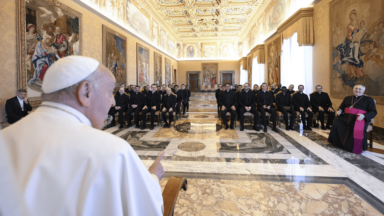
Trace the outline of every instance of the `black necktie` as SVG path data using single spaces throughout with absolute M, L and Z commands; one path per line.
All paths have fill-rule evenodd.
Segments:
M 248 105 L 248 93 L 247 95 L 248 91 L 247 90 L 246 95 L 246 105 Z
M 266 92 L 264 92 L 264 105 L 266 105 Z

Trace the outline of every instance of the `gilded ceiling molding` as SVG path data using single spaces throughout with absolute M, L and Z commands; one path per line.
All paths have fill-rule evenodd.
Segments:
M 278 27 L 277 31 L 280 36 L 281 40 L 281 44 L 283 44 L 284 39 L 289 39 L 296 31 L 298 35 L 298 41 L 299 46 L 308 45 L 313 46 L 314 44 L 314 33 L 313 14 L 314 10 L 311 6 L 311 8 L 302 8 L 300 9 L 283 23 Z

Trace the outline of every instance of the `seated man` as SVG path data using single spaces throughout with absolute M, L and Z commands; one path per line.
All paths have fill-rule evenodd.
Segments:
M 136 86 L 135 89 L 135 93 L 131 94 L 130 97 L 130 106 L 127 111 L 126 113 L 126 117 L 128 124 L 126 128 L 128 128 L 132 126 L 131 121 L 131 114 L 134 113 L 134 116 L 135 128 L 139 128 L 139 115 L 144 105 L 145 100 L 145 96 L 144 94 L 140 92 L 140 86 Z
M 167 86 L 164 84 L 163 83 L 161 90 L 160 92 L 159 90 L 160 95 L 162 96 L 166 94 L 167 94 L 166 91 Z
M 265 112 L 267 112 L 271 114 L 271 118 L 273 123 L 273 127 L 272 130 L 278 133 L 278 131 L 276 127 L 276 113 L 274 109 L 273 108 L 273 95 L 271 92 L 267 91 L 267 84 L 265 83 L 263 83 L 261 87 L 262 87 L 262 90 L 258 92 L 257 97 L 257 107 L 260 113 L 264 127 L 264 132 L 267 132 L 267 125 Z
M 219 107 L 220 109 L 219 102 L 219 98 L 222 91 L 222 87 L 220 83 L 218 86 L 218 88 L 215 93 L 216 103 L 217 101 L 218 112 L 220 116 L 219 109 L 220 111 Z
M 273 94 L 274 94 L 278 93 L 278 89 L 277 91 L 276 86 L 275 84 L 272 84 L 270 88 L 270 92 Z
M 359 84 L 354 86 L 353 91 L 353 95 L 345 97 L 339 108 L 337 112 L 338 117 L 335 123 L 331 129 L 331 132 L 327 140 L 335 146 L 357 154 L 360 154 L 368 148 L 367 141 L 367 135 L 366 131 L 370 120 L 374 118 L 377 114 L 375 102 L 372 97 L 364 96 L 365 86 Z
M 301 121 L 303 125 L 303 129 L 306 130 L 312 130 L 311 126 L 312 122 L 313 114 L 311 107 L 310 109 L 310 104 L 308 96 L 303 92 L 304 88 L 303 84 L 298 86 L 299 92 L 295 94 L 293 94 L 293 100 L 294 110 L 300 112 L 301 117 Z M 307 120 L 306 117 L 305 113 L 309 114 Z
M 228 126 L 226 115 L 227 111 L 231 113 L 231 119 L 230 128 L 233 129 L 234 129 L 234 123 L 236 119 L 236 113 L 237 101 L 235 92 L 231 91 L 231 87 L 227 82 L 226 86 L 226 90 L 221 93 L 220 95 L 219 106 L 221 106 L 222 118 L 223 121 L 226 127 L 226 131 L 229 127 Z
M 254 130 L 259 131 L 258 123 L 259 121 L 259 113 L 255 105 L 255 96 L 254 92 L 250 90 L 250 86 L 249 83 L 245 83 L 244 86 L 245 89 L 239 95 L 238 101 L 240 112 L 239 111 L 240 119 L 240 131 L 244 131 L 244 113 L 247 112 L 254 114 Z
M 335 112 L 332 107 L 332 103 L 328 94 L 324 92 L 322 92 L 322 86 L 317 84 L 316 88 L 316 92 L 312 93 L 310 96 L 310 101 L 313 111 L 314 112 L 318 112 L 318 117 L 321 123 L 321 128 L 322 130 L 331 129 L 330 125 L 333 123 L 333 120 L 335 116 Z M 327 123 L 325 128 L 324 126 L 324 114 L 326 113 L 328 114 L 328 118 Z M 318 127 L 318 126 L 319 125 L 315 126 Z
M 176 111 L 176 120 L 178 120 L 178 116 L 177 116 L 180 112 L 181 104 L 183 100 L 183 92 L 179 90 L 179 86 L 177 85 L 174 86 L 175 92 L 173 93 L 175 93 L 177 97 L 176 102 L 175 113 Z
M 182 87 L 181 91 L 183 94 L 183 101 L 182 99 L 183 107 L 183 115 L 185 115 L 185 111 L 187 107 L 187 105 L 189 101 L 189 97 L 190 97 L 189 93 L 187 89 L 185 89 L 185 85 L 183 84 L 182 83 Z
M 150 130 L 153 130 L 154 128 L 154 120 L 156 111 L 160 110 L 161 97 L 159 93 L 156 90 L 156 86 L 157 85 L 153 84 L 151 86 L 151 91 L 149 91 L 146 95 L 146 97 L 143 109 L 142 110 L 142 116 L 143 124 L 141 129 L 144 130 L 146 127 L 146 116 L 150 109 L 151 115 L 151 123 Z
M 293 83 L 292 85 L 291 83 L 288 88 L 288 92 L 292 94 L 295 92 L 294 87 Z
M 242 91 L 242 85 L 237 85 L 236 97 L 238 101 L 239 97 L 240 99 L 240 94 Z M 240 112 L 240 111 L 239 107 L 235 107 L 237 108 L 236 110 L 237 116 L 237 120 L 239 120 Z
M 259 87 L 256 83 L 253 87 L 253 91 L 256 95 L 257 94 L 259 90 Z
M 119 113 L 118 117 L 119 125 L 120 123 L 119 129 L 121 129 L 124 127 L 124 123 L 123 114 L 127 109 L 129 104 L 129 97 L 125 92 L 124 88 L 120 88 L 118 92 L 115 95 L 115 106 L 111 107 L 108 114 L 112 116 L 112 121 L 109 127 L 112 127 L 116 125 L 115 120 L 115 115 L 117 111 Z
M 27 116 L 28 112 L 32 110 L 32 108 L 27 98 L 27 91 L 24 89 L 19 89 L 17 92 L 17 96 L 6 101 L 5 108 L 8 120 L 8 123 L 12 124 Z
M 173 93 L 172 95 L 172 90 L 169 88 L 166 89 L 167 94 L 164 95 L 162 99 L 163 108 L 162 111 L 162 118 L 165 124 L 164 123 L 164 128 L 170 128 L 173 118 L 173 113 L 175 109 L 176 101 L 176 97 Z M 167 121 L 166 115 L 167 111 L 169 114 L 169 124 Z
M 290 94 L 285 86 L 282 87 L 282 92 L 277 94 L 276 97 L 276 103 L 277 109 L 278 111 L 283 113 L 283 116 L 286 127 L 286 130 L 293 130 L 294 128 L 294 122 L 296 117 L 296 113 L 293 109 L 291 97 L 291 94 Z M 288 113 L 291 113 L 290 124 L 288 124 Z

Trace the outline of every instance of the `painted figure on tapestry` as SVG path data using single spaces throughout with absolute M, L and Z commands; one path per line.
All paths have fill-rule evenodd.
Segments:
M 272 44 L 271 44 L 269 48 L 268 67 L 268 84 L 269 86 L 273 84 L 275 84 L 276 86 L 280 83 L 280 79 L 279 60 L 279 55 L 277 55 L 277 47 L 276 43 Z
M 167 85 L 171 84 L 172 80 L 171 79 L 171 63 L 169 59 L 165 58 L 165 84 Z
M 137 69 L 138 85 L 141 86 L 149 85 L 149 49 L 146 48 L 138 44 L 137 45 Z
M 106 62 L 103 58 L 103 62 L 108 69 L 112 72 L 115 77 L 116 81 L 116 89 L 123 83 L 124 85 L 126 82 L 126 76 L 127 72 L 126 65 L 127 65 L 126 58 L 126 50 L 127 42 L 126 38 L 122 38 L 120 35 L 109 29 L 103 26 L 103 31 L 105 36 L 103 43 L 103 48 L 106 52 L 103 57 L 104 59 L 106 56 Z
M 57 60 L 66 56 L 80 54 L 79 29 L 79 18 L 70 14 L 55 5 L 51 5 L 42 0 L 37 0 L 26 3 L 26 31 L 25 35 L 26 51 L 25 63 L 27 72 L 28 87 L 36 91 L 41 92 L 41 86 L 46 70 Z
M 338 97 L 342 97 L 349 93 L 353 86 L 360 83 L 371 87 L 367 89 L 366 94 L 373 96 L 384 96 L 384 87 L 382 84 L 384 80 L 384 14 L 378 8 L 384 8 L 384 2 L 371 0 L 366 1 L 360 0 L 351 0 L 353 1 L 340 0 L 332 9 L 332 26 L 333 30 L 331 39 L 332 39 L 333 54 L 332 65 L 333 70 L 331 80 L 333 94 L 338 95 Z M 350 5 L 360 5 L 358 7 Z
M 217 80 L 218 64 L 216 63 L 204 63 L 202 64 L 203 68 L 203 85 L 206 86 L 210 85 L 211 86 L 216 85 L 217 83 L 216 78 Z
M 154 55 L 154 59 L 155 63 L 154 67 L 155 71 L 155 84 L 158 86 L 162 85 L 162 56 L 155 52 Z

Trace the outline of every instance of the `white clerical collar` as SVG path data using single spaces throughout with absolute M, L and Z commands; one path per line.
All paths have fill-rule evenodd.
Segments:
M 267 91 L 262 91 L 265 93 Z
M 246 93 L 250 90 L 248 90 L 244 92 L 246 92 Z
M 69 118 L 73 119 L 77 120 L 89 126 L 93 126 L 92 125 L 90 121 L 84 114 L 72 107 L 61 103 L 54 102 L 48 101 L 44 101 L 41 105 L 37 111 L 41 108 L 49 107 L 53 109 L 49 110 L 52 112 L 58 112 L 63 113 L 68 115 L 65 116 L 71 117 Z
M 303 92 L 300 92 L 300 94 L 303 94 Z

